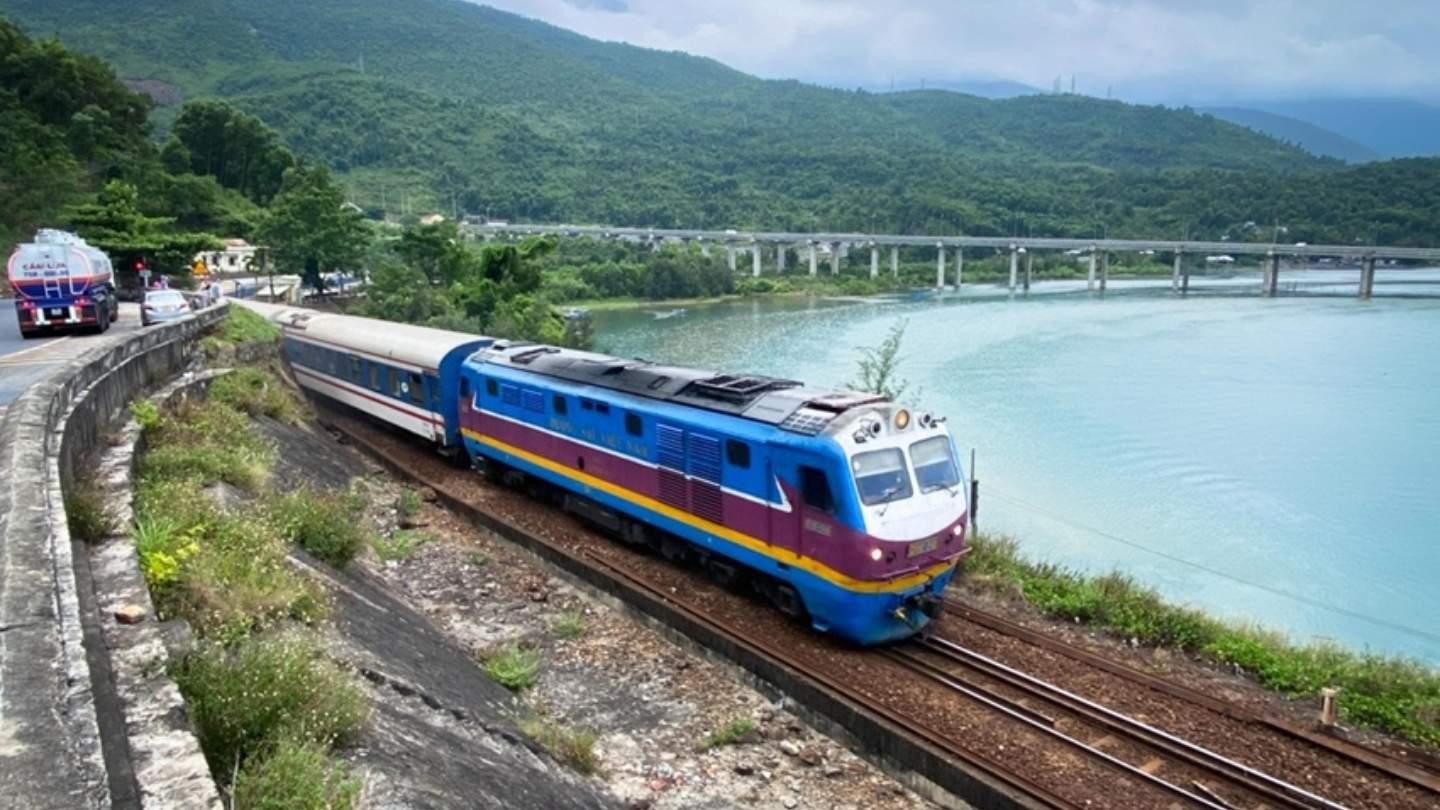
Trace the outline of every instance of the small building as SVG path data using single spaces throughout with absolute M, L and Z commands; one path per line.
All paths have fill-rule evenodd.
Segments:
M 428 226 L 440 224 L 446 221 L 446 219 L 442 214 L 436 213 L 422 215 L 419 219 L 419 224 Z
M 262 270 L 255 264 L 257 247 L 242 239 L 235 238 L 223 240 L 224 248 L 219 251 L 208 251 L 197 254 L 192 264 L 203 262 L 209 272 L 226 274 L 256 272 Z

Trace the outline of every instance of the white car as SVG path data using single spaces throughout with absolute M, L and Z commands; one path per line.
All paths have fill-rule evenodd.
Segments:
M 143 326 L 175 320 L 191 314 L 191 307 L 182 294 L 176 290 L 163 289 L 147 291 L 142 303 L 141 318 Z

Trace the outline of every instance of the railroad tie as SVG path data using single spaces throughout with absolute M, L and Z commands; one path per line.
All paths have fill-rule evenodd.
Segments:
M 1143 764 L 1139 766 L 1139 769 L 1144 772 L 1152 775 L 1164 765 L 1163 760 L 1156 758 L 1151 758 Z

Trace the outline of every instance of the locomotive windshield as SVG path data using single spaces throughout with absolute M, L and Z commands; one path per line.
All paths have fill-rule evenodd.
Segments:
M 959 482 L 959 475 L 949 439 L 944 436 L 935 436 L 912 444 L 910 451 L 918 482 L 923 493 L 956 486 Z
M 871 506 L 908 498 L 913 492 L 903 453 L 899 449 L 891 448 L 857 454 L 852 460 L 852 468 L 862 503 Z

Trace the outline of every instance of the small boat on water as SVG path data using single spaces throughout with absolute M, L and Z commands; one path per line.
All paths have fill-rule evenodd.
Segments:
M 683 315 L 688 311 L 684 308 L 678 308 L 676 309 L 661 311 L 651 311 L 651 313 L 655 319 L 666 319 Z

